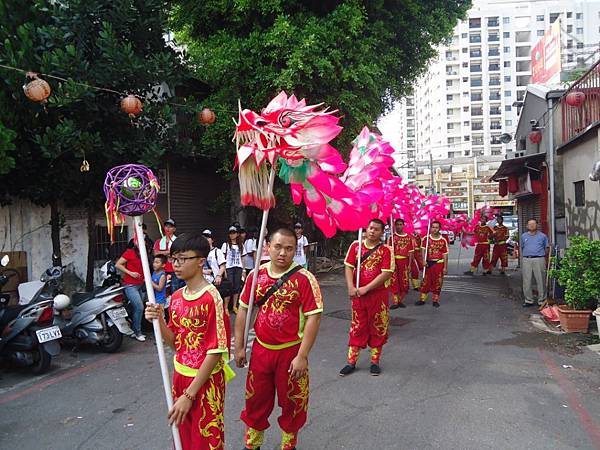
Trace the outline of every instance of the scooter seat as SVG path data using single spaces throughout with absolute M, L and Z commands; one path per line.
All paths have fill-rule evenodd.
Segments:
M 74 306 L 78 306 L 90 300 L 95 297 L 95 292 L 84 292 L 82 293 L 74 293 L 72 296 L 72 303 Z
M 14 305 L 12 306 L 8 306 L 0 309 L 0 330 L 2 330 L 7 324 L 13 320 L 18 316 L 20 312 L 30 306 L 28 305 Z

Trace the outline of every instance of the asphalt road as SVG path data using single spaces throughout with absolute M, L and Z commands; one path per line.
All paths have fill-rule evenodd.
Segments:
M 391 311 L 390 339 L 383 352 L 381 377 L 369 376 L 367 352 L 363 352 L 358 371 L 344 379 L 337 376 L 345 361 L 349 312 L 341 273 L 320 277 L 326 305 L 317 346 L 311 354 L 311 398 L 308 422 L 300 436 L 299 449 L 331 450 L 404 449 L 600 449 L 600 360 L 596 354 L 577 346 L 566 338 L 545 334 L 533 328 L 519 302 L 509 297 L 510 277 L 468 277 L 460 274 L 467 268 L 469 255 L 462 252 L 462 267 L 457 267 L 457 244 L 452 248 L 451 274 L 446 281 L 440 309 L 412 306 L 417 293 L 409 293 L 409 308 Z M 109 356 L 88 348 L 74 353 L 65 347 L 50 373 L 38 378 L 17 370 L 0 372 L 0 449 L 34 449 L 170 449 L 169 431 L 165 423 L 166 410 L 153 341 L 140 343 L 127 339 L 122 352 Z M 227 386 L 226 431 L 227 449 L 242 449 L 243 425 L 239 419 L 243 400 L 245 371 L 238 369 L 238 376 Z M 277 408 L 273 415 L 264 450 L 278 448 Z

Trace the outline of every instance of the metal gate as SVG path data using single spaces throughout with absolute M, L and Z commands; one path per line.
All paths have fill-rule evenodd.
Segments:
M 527 231 L 527 221 L 532 218 L 535 218 L 540 226 L 542 221 L 541 212 L 541 200 L 540 195 L 533 195 L 518 199 L 517 203 L 518 209 L 519 231 L 519 236 L 523 233 Z

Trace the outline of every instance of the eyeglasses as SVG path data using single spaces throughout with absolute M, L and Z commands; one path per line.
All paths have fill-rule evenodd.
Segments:
M 169 257 L 168 259 L 171 264 L 180 266 L 184 264 L 185 264 L 186 261 L 196 259 L 203 258 L 200 256 L 194 256 L 192 257 Z

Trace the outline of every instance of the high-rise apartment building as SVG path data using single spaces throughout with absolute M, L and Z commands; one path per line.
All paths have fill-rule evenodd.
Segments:
M 588 67 L 598 59 L 600 36 L 600 1 L 532 0 L 475 0 L 467 18 L 458 23 L 448 44 L 440 48 L 439 57 L 431 63 L 427 73 L 416 83 L 413 95 L 402 100 L 395 115 L 397 161 L 401 173 L 410 180 L 416 178 L 418 161 L 428 161 L 431 153 L 433 161 L 485 156 L 503 158 L 506 153 L 515 151 L 515 142 L 502 143 L 499 136 L 506 133 L 512 136 L 516 128 L 520 103 L 524 97 L 527 85 L 531 83 L 531 50 L 556 20 L 560 20 L 562 69 L 564 73 L 579 67 Z

